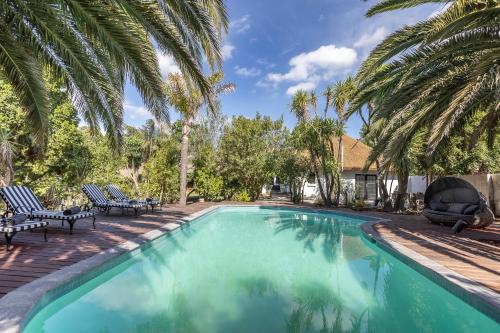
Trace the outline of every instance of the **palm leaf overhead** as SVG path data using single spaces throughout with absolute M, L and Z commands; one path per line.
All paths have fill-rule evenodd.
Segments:
M 378 4 L 374 6 L 367 12 L 366 16 L 372 16 L 376 14 L 398 9 L 404 9 L 413 7 L 427 3 L 447 3 L 451 0 L 381 0 Z
M 400 160 L 407 152 L 414 137 L 424 129 L 427 134 L 427 155 L 430 159 L 451 134 L 458 133 L 466 122 L 479 112 L 484 112 L 484 117 L 472 135 L 471 147 L 485 131 L 492 142 L 497 133 L 500 116 L 500 66 L 498 54 L 500 54 L 500 2 L 490 0 L 472 0 L 438 1 L 415 0 L 411 1 L 384 0 L 368 11 L 368 15 L 390 10 L 410 7 L 431 2 L 447 3 L 439 14 L 412 26 L 406 26 L 389 36 L 374 49 L 361 67 L 356 77 L 358 88 L 349 113 L 354 113 L 362 106 L 375 101 L 374 120 L 384 120 L 384 125 L 372 154 L 370 162 L 382 155 L 386 167 L 393 161 Z
M 228 19 L 224 3 L 220 0 L 191 1 L 187 0 L 100 0 L 88 1 L 66 0 L 5 0 L 0 3 L 0 73 L 14 88 L 27 112 L 28 119 L 35 135 L 41 142 L 46 135 L 49 109 L 46 89 L 42 77 L 43 69 L 58 79 L 63 79 L 75 107 L 84 120 L 95 130 L 103 125 L 113 145 L 118 145 L 121 139 L 123 115 L 122 107 L 124 83 L 129 80 L 136 86 L 146 106 L 157 119 L 168 118 L 167 103 L 162 86 L 162 80 L 156 54 L 157 50 L 172 56 L 188 80 L 199 89 L 206 99 L 211 95 L 210 86 L 201 70 L 201 62 L 204 55 L 212 69 L 218 69 L 221 63 L 220 40 L 228 25 Z

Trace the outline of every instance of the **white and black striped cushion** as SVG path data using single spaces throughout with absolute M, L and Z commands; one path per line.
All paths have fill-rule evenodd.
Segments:
M 105 187 L 107 191 L 114 200 L 120 201 L 129 200 L 127 196 L 115 185 L 111 184 L 110 184 Z
M 107 192 L 109 193 L 112 198 L 118 202 L 128 201 L 130 200 L 117 186 L 113 184 L 110 184 L 105 187 Z M 143 205 L 141 206 L 148 205 L 159 205 L 159 201 L 155 200 L 148 202 L 145 200 L 136 200 L 138 204 Z
M 83 193 L 84 192 L 85 193 L 91 202 L 95 205 L 101 205 L 105 206 L 108 204 L 108 200 L 106 198 L 104 194 L 98 186 L 94 184 L 86 184 L 82 186 Z
M 108 203 L 108 207 L 123 208 L 141 208 L 145 206 L 146 205 L 140 202 L 134 203 L 125 202 L 121 202 L 109 201 Z
M 81 212 L 76 214 L 70 215 L 64 215 L 62 211 L 56 211 L 44 210 L 42 211 L 34 211 L 29 213 L 25 213 L 25 215 L 29 216 L 31 218 L 41 218 L 61 220 L 75 220 L 93 217 L 95 216 L 95 212 Z
M 94 212 L 82 212 L 78 214 L 65 216 L 62 211 L 52 211 L 45 208 L 30 188 L 23 186 L 10 186 L 6 187 L 0 188 L 0 195 L 6 203 L 9 209 L 15 214 L 23 214 L 31 218 L 44 218 L 62 220 L 74 220 L 96 216 Z
M 82 186 L 82 189 L 89 199 L 96 207 L 107 208 L 111 207 L 118 208 L 132 208 L 136 209 L 139 208 L 144 207 L 144 204 L 138 202 L 134 204 L 128 202 L 124 202 L 114 201 L 107 200 L 104 194 L 98 186 L 94 184 L 86 184 Z
M 26 221 L 22 223 L 14 225 L 15 226 L 4 226 L 0 225 L 0 232 L 7 233 L 17 232 L 22 231 L 39 228 L 42 227 L 46 227 L 49 223 L 45 221 Z
M 33 210 L 41 211 L 46 209 L 41 203 L 35 195 L 30 188 L 23 186 L 11 186 L 7 187 L 0 188 L 0 195 L 7 205 L 9 210 L 10 210 L 16 214 L 23 213 L 28 213 Z

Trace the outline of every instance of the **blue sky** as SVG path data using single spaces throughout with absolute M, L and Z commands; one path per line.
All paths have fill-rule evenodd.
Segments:
M 373 47 L 386 36 L 406 24 L 412 24 L 437 12 L 443 6 L 427 5 L 407 10 L 381 14 L 371 18 L 365 18 L 365 12 L 377 1 L 345 0 L 256 0 L 247 1 L 229 0 L 227 3 L 231 20 L 230 29 L 223 46 L 225 80 L 236 84 L 236 91 L 222 98 L 222 112 L 229 117 L 233 115 L 242 115 L 253 118 L 257 112 L 277 119 L 283 115 L 287 127 L 294 127 L 295 120 L 288 110 L 291 94 L 299 88 L 309 90 L 314 89 L 319 95 L 327 85 L 354 73 Z M 128 84 L 125 90 L 125 123 L 138 126 L 151 117 L 134 88 Z M 168 55 L 160 55 L 160 67 L 164 76 L 178 68 Z M 347 133 L 354 137 L 359 137 L 360 119 L 354 115 L 347 123 Z M 176 120 L 175 110 L 170 111 L 171 119 Z M 319 106 L 325 101 L 320 99 Z

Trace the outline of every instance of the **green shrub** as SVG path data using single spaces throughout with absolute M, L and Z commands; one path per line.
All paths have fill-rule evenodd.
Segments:
M 194 186 L 201 196 L 207 200 L 214 200 L 220 198 L 223 190 L 224 183 L 223 178 L 214 174 L 207 168 L 201 168 L 195 172 L 194 182 Z
M 242 202 L 250 202 L 251 200 L 251 198 L 249 194 L 246 190 L 244 190 L 237 193 L 233 196 L 233 200 L 235 201 Z
M 365 202 L 363 200 L 359 199 L 355 201 L 354 208 L 357 209 L 363 209 L 365 206 Z

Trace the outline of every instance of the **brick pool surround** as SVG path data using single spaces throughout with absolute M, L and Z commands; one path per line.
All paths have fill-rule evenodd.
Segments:
M 218 205 L 203 209 L 179 220 L 174 223 L 170 222 L 157 229 L 148 232 L 74 264 L 37 279 L 10 292 L 0 299 L 0 332 L 7 333 L 21 333 L 25 326 L 33 316 L 52 301 L 148 248 L 156 240 L 182 227 L 182 225 L 221 208 L 230 207 L 250 207 L 277 208 L 300 211 L 306 210 L 318 213 L 341 215 L 356 217 L 366 220 L 360 227 L 364 237 L 442 287 L 485 314 L 500 323 L 500 295 L 470 279 L 455 272 L 404 246 L 392 241 L 383 239 L 373 226 L 390 220 L 361 214 L 343 212 L 307 207 L 286 207 L 278 205 Z

